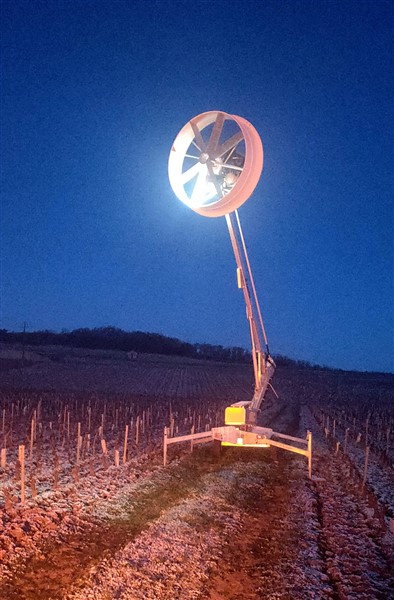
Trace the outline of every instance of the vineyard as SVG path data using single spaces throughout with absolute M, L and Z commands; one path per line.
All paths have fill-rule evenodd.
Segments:
M 305 460 L 275 449 L 253 452 L 231 449 L 218 455 L 208 446 L 175 445 L 169 449 L 169 465 L 163 468 L 162 445 L 165 426 L 172 435 L 203 431 L 222 424 L 224 409 L 230 403 L 250 398 L 253 390 L 253 370 L 246 365 L 147 355 L 130 358 L 125 353 L 49 347 L 27 356 L 24 366 L 13 359 L 3 360 L 0 375 L 0 518 L 0 598 L 5 600 L 66 599 L 212 599 L 260 598 L 284 599 L 323 598 L 389 598 L 394 592 L 393 566 L 394 546 L 394 376 L 379 374 L 361 374 L 282 366 L 273 380 L 280 399 L 270 394 L 262 412 L 263 423 L 285 433 L 305 437 L 307 429 L 313 432 L 313 480 L 308 481 Z

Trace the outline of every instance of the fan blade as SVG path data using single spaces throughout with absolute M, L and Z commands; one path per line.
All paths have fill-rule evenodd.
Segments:
M 217 147 L 223 127 L 225 118 L 223 113 L 218 113 L 212 132 L 208 145 L 207 150 L 208 154 L 214 153 Z
M 228 140 L 220 146 L 219 147 L 215 153 L 213 158 L 215 159 L 220 157 L 224 154 L 229 150 L 234 147 L 241 141 L 243 140 L 243 133 L 239 132 L 235 134 Z
M 199 174 L 200 171 L 202 166 L 200 162 L 198 162 L 181 174 L 181 180 L 182 184 L 188 183 L 192 178 Z
M 207 164 L 209 174 L 213 184 L 214 184 L 217 193 L 220 199 L 223 195 L 223 193 L 220 185 L 217 180 L 217 178 L 213 170 L 212 162 L 208 161 Z
M 200 164 L 201 168 L 194 187 L 191 197 L 191 201 L 197 201 L 204 199 L 205 191 L 207 184 L 207 172 L 205 166 Z
M 219 166 L 223 169 L 227 169 L 234 170 L 242 172 L 243 171 L 243 167 L 241 167 L 226 163 L 224 163 Z
M 206 146 L 201 134 L 201 133 L 196 124 L 195 121 L 192 120 L 190 123 L 195 137 L 198 149 L 202 152 L 206 152 Z

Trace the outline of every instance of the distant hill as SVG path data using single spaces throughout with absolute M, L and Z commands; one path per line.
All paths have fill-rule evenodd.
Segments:
M 157 333 L 137 331 L 128 332 L 116 327 L 107 326 L 92 329 L 86 328 L 81 328 L 70 331 L 55 332 L 48 330 L 43 330 L 28 332 L 15 332 L 0 328 L 0 343 L 19 345 L 21 353 L 26 346 L 67 346 L 73 348 L 122 351 L 162 355 L 180 356 L 197 359 L 234 363 L 251 363 L 252 359 L 249 351 L 241 347 L 227 347 L 205 343 L 191 343 Z M 342 372 L 344 370 L 313 364 L 303 360 L 296 360 L 280 355 L 274 355 L 273 358 L 278 366 L 319 369 Z M 30 356 L 25 352 L 23 360 L 29 360 Z
M 12 344 L 19 344 L 29 346 L 39 346 L 58 345 L 79 348 L 109 350 L 117 350 L 131 352 L 183 356 L 193 358 L 229 362 L 239 362 L 243 363 L 252 361 L 250 352 L 240 347 L 226 347 L 202 343 L 193 344 L 160 334 L 140 331 L 129 332 L 113 327 L 92 328 L 82 328 L 60 333 L 51 331 L 16 332 L 8 331 L 4 329 L 0 330 L 0 342 Z
M 25 332 L 15 332 L 0 328 L 0 343 L 9 346 L 9 351 L 4 348 L 0 349 L 0 361 L 13 361 L 17 367 L 22 357 L 24 363 L 44 360 L 41 352 L 33 353 L 31 347 L 38 346 L 61 346 L 91 350 L 121 351 L 157 355 L 178 356 L 197 359 L 233 363 L 252 364 L 251 352 L 240 347 L 227 347 L 203 343 L 191 343 L 156 333 L 136 331 L 128 332 L 118 328 L 109 326 L 90 329 L 82 328 L 69 331 L 55 332 L 48 330 Z M 277 367 L 303 368 L 341 373 L 349 375 L 353 373 L 356 378 L 363 374 L 368 376 L 372 373 L 346 370 L 313 364 L 303 360 L 296 360 L 280 355 L 273 355 Z M 385 376 L 392 378 L 393 374 L 375 373 L 376 376 Z

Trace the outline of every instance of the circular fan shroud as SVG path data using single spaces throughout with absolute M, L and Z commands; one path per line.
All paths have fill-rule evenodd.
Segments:
M 232 212 L 239 208 L 252 194 L 259 180 L 263 166 L 263 149 L 261 140 L 255 128 L 244 118 L 219 111 L 210 111 L 196 116 L 183 127 L 175 139 L 170 153 L 168 169 L 170 184 L 177 197 L 194 211 L 203 216 L 212 217 L 220 217 Z M 197 155 L 194 168 L 197 173 L 205 168 L 207 173 L 212 175 L 212 170 L 217 169 L 221 151 L 230 144 L 226 152 L 230 152 L 243 142 L 245 150 L 244 164 L 235 184 L 229 192 L 220 196 L 218 191 L 209 203 L 206 196 L 196 197 L 190 196 L 185 188 L 187 173 L 183 171 L 185 159 L 188 155 L 188 151 L 193 144 Z M 236 124 L 239 133 L 228 140 L 221 140 L 220 135 L 224 123 L 228 120 Z M 213 126 L 209 141 L 204 141 L 202 134 L 203 130 L 209 126 Z M 231 147 L 232 138 L 236 143 Z

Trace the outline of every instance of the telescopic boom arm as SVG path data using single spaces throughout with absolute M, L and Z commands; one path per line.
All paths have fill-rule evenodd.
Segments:
M 275 370 L 275 363 L 270 355 L 268 343 L 252 273 L 238 212 L 238 210 L 226 215 L 226 220 L 235 257 L 237 268 L 237 286 L 242 289 L 246 306 L 246 315 L 249 323 L 255 384 L 253 399 L 249 402 L 241 403 L 246 408 L 246 424 L 255 425 L 257 415 Z

